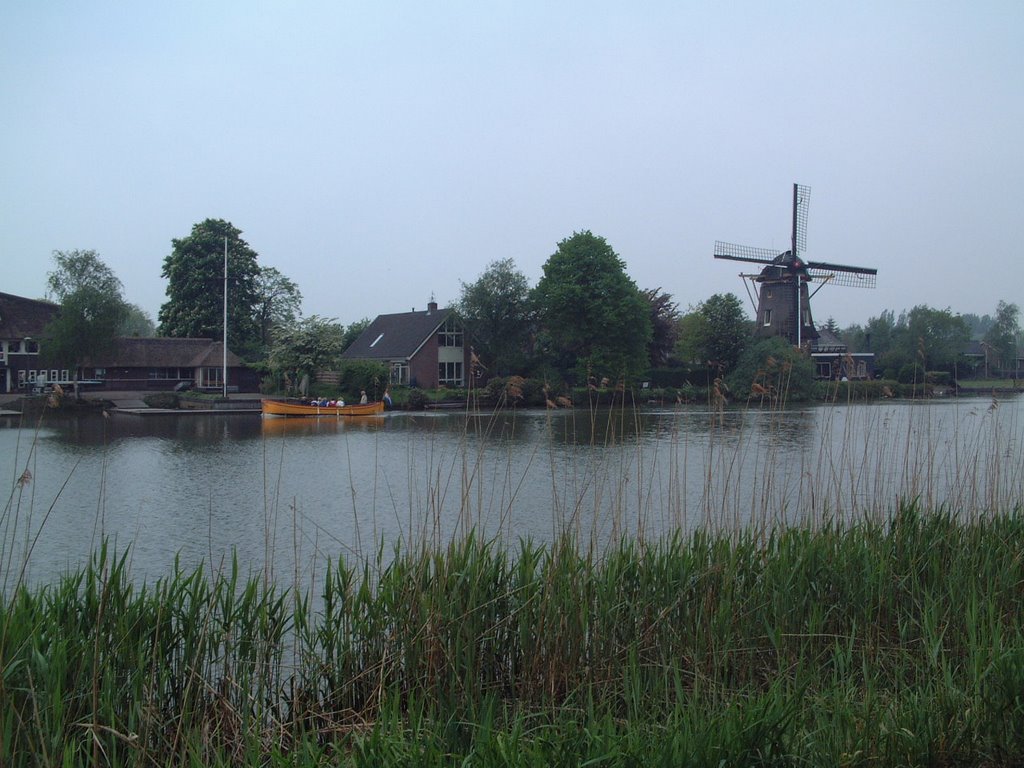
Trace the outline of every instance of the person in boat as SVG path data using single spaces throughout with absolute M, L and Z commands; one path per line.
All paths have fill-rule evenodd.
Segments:
M 367 404 L 368 400 L 367 395 L 365 390 L 361 390 L 360 403 L 361 404 Z
M 390 410 L 392 407 L 392 400 L 390 395 L 389 390 L 386 389 L 384 393 L 382 398 L 386 409 Z

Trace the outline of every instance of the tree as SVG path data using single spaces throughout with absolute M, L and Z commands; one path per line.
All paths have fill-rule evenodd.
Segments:
M 318 371 L 338 368 L 343 345 L 344 327 L 335 320 L 313 315 L 288 328 L 280 329 L 276 335 L 270 354 L 270 364 L 272 369 L 289 380 L 294 389 L 305 375 L 312 381 Z
M 906 317 L 906 329 L 901 331 L 897 346 L 903 357 L 903 365 L 916 364 L 923 366 L 925 371 L 945 370 L 954 373 L 956 364 L 970 338 L 970 331 L 965 321 L 959 316 L 952 313 L 950 309 L 938 310 L 922 305 L 912 308 Z
M 148 338 L 156 335 L 156 327 L 148 313 L 136 304 L 126 302 L 124 317 L 118 331 L 118 336 L 137 337 Z
M 715 294 L 697 306 L 696 312 L 701 320 L 693 325 L 698 336 L 694 345 L 699 359 L 709 365 L 727 372 L 734 367 L 741 354 L 750 343 L 752 329 L 740 299 L 730 292 L 729 294 Z
M 98 294 L 105 294 L 122 300 L 123 287 L 121 281 L 103 261 L 95 250 L 75 250 L 69 251 L 53 250 L 54 270 L 47 275 L 48 297 L 61 304 L 70 295 L 83 290 L 88 290 Z
M 527 279 L 516 267 L 513 259 L 509 258 L 491 263 L 474 283 L 461 283 L 462 288 L 458 311 L 470 335 L 476 353 L 495 375 L 504 375 L 521 372 L 525 362 L 530 330 L 530 291 Z
M 707 333 L 706 328 L 706 321 L 697 308 L 692 307 L 677 321 L 676 330 L 676 340 L 673 352 L 675 357 L 687 364 L 699 363 L 703 365 L 707 361 L 703 356 L 703 343 Z
M 961 316 L 967 324 L 971 334 L 971 339 L 982 339 L 992 326 L 995 321 L 993 317 L 987 314 L 980 316 L 973 313 L 963 313 Z
M 362 333 L 371 323 L 370 318 L 364 318 L 351 324 L 345 328 L 342 340 L 342 352 L 344 352 Z
M 256 317 L 257 285 L 260 269 L 257 263 L 257 255 L 241 237 L 241 231 L 227 221 L 208 219 L 193 226 L 189 237 L 172 240 L 172 253 L 164 259 L 162 276 L 168 280 L 167 293 L 168 301 L 163 304 L 158 315 L 160 335 L 176 337 L 221 338 L 223 329 L 224 250 L 226 237 L 228 254 L 228 347 L 241 356 L 251 358 L 257 355 L 260 340 L 259 327 Z
M 1017 356 L 1018 339 L 1021 331 L 1019 323 L 1020 309 L 1015 303 L 1008 303 L 1001 300 L 998 304 L 994 320 L 984 336 L 983 342 L 989 346 L 995 358 L 997 366 L 1005 370 L 1010 368 L 1014 369 Z
M 625 264 L 603 238 L 584 230 L 562 241 L 544 265 L 543 275 L 532 294 L 546 351 L 563 375 L 573 372 L 578 376 L 607 377 L 614 381 L 646 371 L 648 363 L 648 346 L 652 337 L 650 309 L 641 293 L 625 271 Z
M 654 367 L 665 365 L 673 353 L 678 333 L 679 322 L 681 318 L 677 305 L 670 294 L 661 292 L 660 288 L 641 291 L 649 307 L 652 335 L 648 348 L 649 364 Z
M 274 330 L 292 326 L 301 314 L 302 295 L 296 284 L 274 267 L 265 267 L 260 269 L 256 282 L 256 299 L 255 312 L 260 334 L 260 342 L 263 350 L 269 350 Z
M 53 364 L 76 369 L 82 361 L 107 351 L 112 347 L 126 315 L 126 305 L 123 299 L 121 282 L 95 251 L 89 250 L 53 251 L 55 268 L 47 277 L 49 292 L 60 303 L 60 310 L 44 331 L 47 341 L 43 351 L 44 359 Z

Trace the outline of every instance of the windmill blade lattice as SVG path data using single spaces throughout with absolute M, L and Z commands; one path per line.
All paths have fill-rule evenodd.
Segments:
M 848 287 L 875 288 L 877 270 L 871 269 L 843 267 L 839 265 L 830 265 L 813 262 L 808 264 L 807 272 L 811 278 L 817 281 L 829 280 L 829 284 Z
M 794 188 L 793 225 L 793 247 L 797 256 L 802 255 L 806 250 L 806 234 L 811 190 L 810 186 L 795 184 Z
M 766 264 L 772 263 L 781 254 L 777 250 L 739 245 L 725 242 L 717 241 L 715 245 L 714 254 L 715 258 Z

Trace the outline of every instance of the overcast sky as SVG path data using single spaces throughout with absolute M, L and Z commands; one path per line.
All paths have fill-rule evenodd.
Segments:
M 1008 0 L 901 2 L 439 2 L 8 2 L 0 4 L 0 291 L 41 298 L 53 250 L 95 249 L 124 283 L 125 296 L 155 317 L 167 290 L 160 272 L 172 242 L 207 217 L 230 220 L 260 257 L 299 284 L 304 311 L 344 322 L 451 301 L 493 261 L 511 257 L 533 286 L 560 240 L 584 229 L 607 238 L 640 288 L 663 288 L 685 309 L 717 292 L 735 292 L 750 307 L 737 263 L 712 259 L 715 240 L 787 249 L 793 182 L 811 186 L 806 258 L 878 268 L 877 290 L 825 286 L 811 304 L 819 324 L 831 315 L 842 325 L 921 304 L 967 313 L 993 313 L 1000 298 L 1024 306 L 1024 1 Z

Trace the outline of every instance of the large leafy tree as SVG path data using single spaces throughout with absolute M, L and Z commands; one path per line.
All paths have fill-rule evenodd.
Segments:
M 469 284 L 463 283 L 458 310 L 470 333 L 477 355 L 489 368 L 491 372 L 500 375 L 520 372 L 524 365 L 530 331 L 530 290 L 527 279 L 515 266 L 514 261 L 510 258 L 491 263 L 475 282 Z
M 898 329 L 899 336 L 897 347 L 902 356 L 904 365 L 915 362 L 926 370 L 943 370 L 954 372 L 955 366 L 970 338 L 970 331 L 966 322 L 958 315 L 954 315 L 950 309 L 939 310 L 923 305 L 917 305 L 907 313 L 905 329 Z
M 738 297 L 730 294 L 714 294 L 684 316 L 678 324 L 679 334 L 677 353 L 681 359 L 698 361 L 721 371 L 729 371 L 736 365 L 737 361 L 750 342 L 752 333 L 751 324 Z
M 301 313 L 302 296 L 297 285 L 274 267 L 265 267 L 260 270 L 256 283 L 257 295 L 255 310 L 260 332 L 260 341 L 263 348 L 269 350 L 274 330 L 286 328 L 294 324 Z
M 127 307 L 122 295 L 122 283 L 94 250 L 53 251 L 54 267 L 47 277 L 48 295 L 60 304 L 60 310 L 45 330 L 46 342 L 43 348 L 44 359 L 53 364 L 76 369 L 84 360 L 106 351 L 112 347 L 127 314 Z
M 156 327 L 150 315 L 138 305 L 133 303 L 126 303 L 125 308 L 125 314 L 118 331 L 119 336 L 141 337 L 148 338 L 156 335 Z
M 650 308 L 643 295 L 625 271 L 625 264 L 604 238 L 583 230 L 560 242 L 556 251 L 543 266 L 543 275 L 532 294 L 543 338 L 549 354 L 563 373 L 618 380 L 639 374 L 648 367 L 648 346 L 652 337 Z
M 1020 310 L 1016 304 L 999 301 L 997 307 L 995 318 L 985 335 L 983 341 L 991 350 L 999 366 L 1004 369 L 1013 368 L 1017 353 L 1017 347 L 1021 329 L 1019 323 Z
M 313 315 L 277 332 L 270 354 L 271 368 L 295 386 L 305 377 L 313 381 L 318 371 L 338 368 L 343 345 L 344 327 L 335 320 Z
M 851 352 L 874 352 L 879 358 L 891 350 L 895 342 L 897 327 L 897 322 L 895 314 L 892 310 L 883 310 L 880 315 L 870 318 L 864 326 L 853 324 L 843 329 L 839 334 Z
M 123 287 L 121 281 L 103 261 L 95 250 L 76 250 L 67 251 L 53 250 L 54 269 L 47 274 L 47 296 L 59 303 L 78 291 L 89 290 L 99 294 L 106 294 L 122 301 Z
M 195 225 L 187 237 L 172 240 L 172 252 L 164 260 L 162 276 L 168 280 L 167 293 L 168 298 L 159 311 L 159 331 L 162 335 L 176 337 L 220 338 L 223 333 L 224 255 L 226 239 L 228 259 L 228 346 L 240 356 L 252 358 L 258 354 L 260 333 L 257 317 L 259 267 L 257 263 L 257 255 L 241 237 L 241 231 L 225 220 L 208 219 Z
M 370 318 L 364 318 L 353 323 L 345 328 L 342 340 L 342 352 L 350 346 L 362 333 L 371 323 Z
M 681 317 L 677 305 L 672 299 L 671 294 L 662 292 L 660 288 L 641 291 L 649 308 L 652 334 L 648 349 L 650 365 L 656 366 L 666 365 L 673 353 L 678 336 Z

